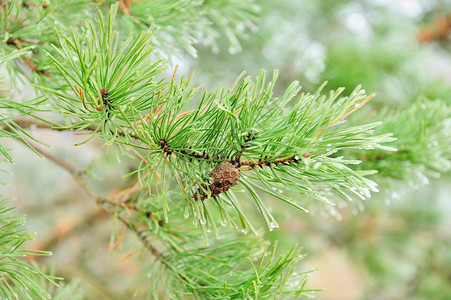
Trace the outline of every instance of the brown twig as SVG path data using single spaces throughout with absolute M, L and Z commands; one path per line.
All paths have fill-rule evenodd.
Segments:
M 445 40 L 451 32 L 451 15 L 443 15 L 435 18 L 432 22 L 422 29 L 418 31 L 416 37 L 419 42 L 422 43 Z
M 225 159 L 219 155 L 213 156 L 209 154 L 204 151 L 202 153 L 198 153 L 194 151 L 192 151 L 190 146 L 186 146 L 187 149 L 179 150 L 178 152 L 189 157 L 201 160 L 223 161 Z M 172 149 L 168 142 L 164 139 L 160 139 L 158 142 L 162 151 L 168 156 L 173 154 L 175 150 Z
M 68 129 L 62 125 L 53 124 L 45 122 L 40 120 L 27 117 L 21 117 L 10 120 L 20 127 L 24 129 L 29 128 L 33 128 L 46 129 L 58 131 L 67 131 Z M 212 156 L 205 152 L 199 153 L 189 150 L 190 148 L 188 145 L 188 149 L 180 150 L 179 152 L 190 157 L 198 159 L 202 159 L 216 161 L 222 161 L 229 158 L 224 158 L 220 155 Z M 174 152 L 171 148 L 169 144 L 164 140 L 160 140 L 158 143 L 163 151 L 168 155 Z M 98 127 L 92 125 L 83 129 L 86 131 L 96 131 Z M 139 139 L 137 135 L 133 132 L 129 131 L 126 134 L 135 139 Z M 124 131 L 118 131 L 118 136 L 125 136 Z M 9 129 L 5 126 L 1 126 L 2 129 L 7 130 Z
M 128 15 L 133 16 L 133 15 L 130 10 L 131 8 L 131 0 L 118 0 L 119 4 L 120 7 L 123 12 Z
M 64 169 L 70 174 L 85 192 L 101 206 L 105 208 L 106 207 L 111 208 L 111 206 L 115 207 L 119 205 L 116 202 L 100 197 L 93 191 L 87 183 L 81 176 L 85 173 L 82 171 L 78 171 L 67 162 L 57 157 L 38 146 L 33 144 L 32 146 L 35 151 L 44 157 L 48 159 Z
M 52 77 L 50 73 L 44 70 L 37 68 L 37 67 L 28 57 L 22 56 L 22 58 L 23 60 L 32 71 L 38 74 L 42 74 L 47 77 Z M 11 38 L 7 40 L 7 44 L 10 45 L 12 45 L 19 50 L 23 49 L 23 47 L 21 43 L 21 39 L 11 39 Z
M 64 169 L 73 177 L 80 186 L 96 203 L 110 213 L 115 210 L 113 209 L 122 206 L 116 202 L 107 199 L 96 194 L 82 177 L 83 172 L 78 171 L 65 161 L 59 158 L 37 146 L 33 145 L 34 150 Z M 163 263 L 166 267 L 171 268 L 165 260 L 165 256 L 154 247 L 149 239 L 148 229 L 145 227 L 140 227 L 132 222 L 127 218 L 127 214 L 118 215 L 118 218 L 123 224 L 137 235 L 141 242 L 148 251 Z
M 128 228 L 132 231 L 135 232 L 141 242 L 151 254 L 161 261 L 166 267 L 170 267 L 169 266 L 166 261 L 165 256 L 156 249 L 152 244 L 150 238 L 150 236 L 146 227 L 139 227 L 133 223 L 128 221 L 127 218 L 126 218 L 122 216 L 118 216 L 119 220 Z
M 23 56 L 22 55 L 22 59 L 29 68 L 34 72 L 38 74 L 41 74 L 49 78 L 53 76 L 48 72 L 37 67 L 35 63 L 33 63 L 31 59 L 27 57 Z M 30 44 L 36 44 L 36 42 L 25 38 L 18 38 L 14 39 L 10 38 L 5 42 L 9 45 L 13 45 L 16 49 L 20 50 L 23 49 L 22 42 Z M 27 8 L 35 8 L 36 4 L 32 2 L 28 1 L 23 1 L 22 5 Z M 47 9 L 49 5 L 48 3 L 44 2 L 41 7 L 44 9 Z M 19 23 L 23 23 L 23 19 L 19 17 L 19 19 L 18 17 Z M 0 4 L 2 3 L 1 1 Z
M 256 161 L 249 160 L 243 161 L 239 161 L 239 167 L 246 166 L 250 167 L 250 169 L 242 169 L 240 168 L 241 171 L 246 171 L 251 170 L 257 167 L 258 167 L 262 168 L 266 166 L 277 165 L 283 164 L 281 165 L 288 165 L 292 163 L 297 163 L 302 160 L 298 156 L 294 156 L 290 157 L 280 158 L 272 160 L 268 160 L 267 157 L 263 158 L 264 159 L 259 159 Z M 309 153 L 305 153 L 304 152 L 303 157 L 307 158 L 311 156 Z
M 48 123 L 37 119 L 26 117 L 20 117 L 10 120 L 20 127 L 25 129 L 28 128 L 33 128 L 46 129 L 58 131 L 65 131 L 70 130 L 63 125 L 61 125 Z M 83 131 L 96 131 L 98 126 L 92 125 L 83 129 Z M 138 139 L 135 133 L 130 131 L 126 134 L 133 138 Z M 125 136 L 125 131 L 118 131 L 118 136 Z M 6 126 L 2 126 L 1 129 L 7 130 Z
M 249 143 L 253 140 L 255 139 L 257 133 L 255 133 L 251 131 L 251 132 L 248 133 L 245 139 L 243 144 L 240 146 L 240 150 L 238 154 L 234 160 L 234 164 L 237 166 L 240 166 L 241 162 L 241 157 L 244 151 L 249 147 Z

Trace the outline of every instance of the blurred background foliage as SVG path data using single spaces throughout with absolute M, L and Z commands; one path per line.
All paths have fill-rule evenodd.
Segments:
M 196 82 L 210 88 L 221 84 L 230 85 L 243 70 L 257 76 L 261 69 L 280 69 L 277 87 L 283 91 L 293 79 L 299 80 L 305 91 L 314 92 L 323 81 L 328 81 L 327 90 L 345 86 L 349 93 L 359 83 L 370 93 L 376 93 L 376 97 L 352 118 L 368 118 L 368 112 L 386 107 L 405 110 L 419 98 L 439 99 L 451 106 L 451 2 L 435 0 L 284 0 L 280 1 L 260 0 L 261 15 L 255 32 L 247 34 L 239 46 L 225 39 L 216 41 L 218 46 L 197 45 L 197 57 L 193 57 L 193 52 L 181 50 L 173 61 L 186 73 L 194 69 Z M 451 189 L 449 173 L 441 178 L 432 180 L 428 186 L 423 182 L 408 184 L 392 180 L 381 182 L 381 192 L 364 203 L 364 211 L 354 212 L 347 208 L 339 208 L 326 213 L 318 210 L 306 215 L 294 212 L 287 206 L 273 205 L 279 209 L 273 213 L 280 223 L 280 229 L 265 234 L 266 239 L 279 240 L 279 249 L 288 250 L 296 242 L 304 247 L 306 268 L 320 268 L 310 276 L 308 287 L 326 289 L 318 295 L 323 299 L 451 299 Z M 82 278 L 80 285 L 94 299 L 121 299 L 122 295 L 133 294 L 139 279 L 146 276 L 145 264 L 129 259 L 128 254 L 140 247 L 130 235 L 121 250 L 104 254 L 113 221 L 88 200 L 79 201 L 84 195 L 65 173 L 49 163 L 44 163 L 37 157 L 30 157 L 28 150 L 16 149 L 14 171 L 8 177 L 7 194 L 16 195 L 18 207 L 28 215 L 27 226 L 38 231 L 37 241 L 29 247 L 55 252 L 54 263 L 60 267 L 57 275 L 67 278 Z M 107 160 L 96 160 L 101 143 L 94 141 L 75 150 L 66 143 L 62 156 L 70 158 L 72 165 L 93 166 L 93 174 L 102 177 L 98 184 L 117 186 L 125 180 L 120 176 L 128 171 L 124 162 L 118 171 L 116 153 L 103 153 Z M 94 174 L 100 163 L 104 174 Z M 65 139 L 64 134 L 49 138 Z M 66 137 L 73 142 L 74 137 L 68 133 Z M 145 262 L 147 253 L 133 255 L 144 257 Z M 84 156 L 76 155 L 82 149 Z
M 377 95 L 364 110 L 355 114 L 354 118 L 368 118 L 369 111 L 386 108 L 404 111 L 422 97 L 444 101 L 447 105 L 451 104 L 451 1 L 403 0 L 399 1 L 379 0 L 346 1 L 320 0 L 288 1 L 261 1 L 262 17 L 258 31 L 242 43 L 243 52 L 231 55 L 226 50 L 214 55 L 207 47 L 199 50 L 199 58 L 191 61 L 200 82 L 214 85 L 226 79 L 233 80 L 235 74 L 244 70 L 256 75 L 260 69 L 280 69 L 279 86 L 282 90 L 294 79 L 300 80 L 305 91 L 314 91 L 321 82 L 328 81 L 327 88 L 346 87 L 348 91 L 360 84 L 369 92 Z M 365 211 L 354 214 L 347 207 L 331 214 L 316 213 L 301 215 L 282 208 L 276 214 L 281 229 L 267 234 L 269 238 L 279 240 L 280 245 L 288 247 L 295 241 L 304 246 L 308 264 L 320 270 L 311 275 L 309 285 L 326 289 L 319 295 L 323 299 L 451 299 L 451 219 L 451 194 L 449 172 L 440 179 L 435 179 L 426 187 L 427 179 L 408 184 L 380 179 L 381 192 L 364 203 Z M 392 192 L 387 192 L 388 187 L 394 188 Z

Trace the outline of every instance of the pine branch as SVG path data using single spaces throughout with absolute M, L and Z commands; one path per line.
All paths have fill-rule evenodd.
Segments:
M 58 124 L 53 122 L 43 120 L 34 118 L 29 117 L 20 117 L 9 119 L 9 122 L 23 129 L 35 129 L 33 128 L 41 129 L 45 129 L 57 131 L 66 131 L 70 130 L 73 125 Z M 119 129 L 116 134 L 123 137 L 128 136 L 137 139 L 134 132 L 130 132 L 125 133 Z M 80 129 L 80 131 L 95 132 L 97 131 L 97 127 L 93 125 Z M 2 126 L 2 130 L 10 130 L 6 126 Z
M 89 25 L 88 32 L 84 33 L 82 40 L 74 37 L 61 37 L 57 34 L 61 49 L 54 47 L 59 57 L 46 52 L 53 61 L 56 67 L 72 92 L 62 92 L 44 87 L 40 87 L 45 91 L 53 93 L 65 103 L 58 102 L 64 113 L 77 117 L 83 121 L 78 124 L 71 125 L 73 129 L 81 130 L 87 127 L 96 126 L 96 130 L 108 139 L 114 139 L 118 132 L 127 133 L 125 129 L 130 127 L 130 122 L 141 121 L 136 112 L 149 109 L 153 103 L 151 99 L 157 97 L 162 84 L 157 76 L 162 73 L 161 61 L 155 61 L 151 55 L 150 34 L 141 32 L 137 37 L 129 36 L 122 46 L 118 49 L 118 34 L 112 29 L 118 5 L 114 5 L 110 11 L 106 25 L 104 24 L 103 15 L 99 14 L 99 22 L 95 31 L 93 23 Z M 87 53 L 83 53 L 81 47 L 82 43 L 87 43 Z M 77 56 L 77 61 L 73 61 L 73 55 Z M 66 62 L 62 62 L 61 57 Z
M 22 249 L 23 244 L 27 241 L 32 239 L 34 235 L 22 228 L 23 222 L 23 217 L 10 215 L 9 212 L 12 208 L 6 206 L 8 201 L 4 199 L 0 201 L 0 297 L 3 299 L 13 299 L 19 297 L 22 299 L 49 299 L 50 296 L 43 287 L 44 286 L 40 281 L 42 279 L 52 284 L 57 285 L 56 281 L 62 279 L 56 277 L 47 275 L 42 272 L 36 267 L 23 262 L 23 258 L 27 256 L 43 256 L 51 255 L 51 252 L 26 250 Z
M 181 46 L 191 55 L 196 56 L 196 49 L 193 47 L 201 41 L 207 45 L 211 45 L 214 51 L 220 51 L 216 41 L 222 37 L 228 41 L 230 52 L 238 52 L 242 49 L 238 38 L 246 38 L 245 30 L 248 29 L 255 31 L 258 18 L 259 7 L 251 1 L 247 0 L 243 1 L 236 1 L 230 0 L 219 3 L 212 1 L 192 1 L 178 0 L 169 2 L 160 0 L 151 3 L 144 1 L 140 1 L 118 0 L 122 12 L 137 24 L 139 29 L 143 31 L 143 26 L 147 28 L 157 28 L 156 34 L 154 38 L 154 44 L 158 45 L 159 50 L 164 49 L 168 51 L 173 47 L 174 43 Z M 170 44 L 167 43 L 169 35 L 174 42 Z M 172 16 L 177 16 L 176 21 Z
M 212 293 L 217 295 L 216 288 L 218 283 L 206 282 L 197 275 L 193 277 L 192 269 L 193 265 L 192 263 L 180 265 L 180 260 L 177 256 L 176 252 L 183 257 L 189 256 L 189 253 L 198 253 L 201 249 L 194 249 L 187 251 L 173 250 L 165 254 L 156 249 L 151 242 L 151 238 L 149 234 L 149 228 L 138 223 L 140 221 L 129 214 L 134 209 L 129 207 L 127 203 L 118 203 L 104 198 L 96 194 L 82 178 L 82 172 L 79 172 L 66 162 L 58 158 L 39 147 L 33 145 L 36 151 L 40 154 L 61 167 L 71 174 L 86 193 L 102 207 L 110 212 L 117 212 L 119 220 L 130 230 L 135 232 L 141 242 L 147 249 L 162 265 L 166 267 L 167 271 L 175 277 L 170 280 L 175 280 L 180 287 L 194 295 L 209 297 Z M 229 287 L 218 292 L 221 294 L 226 295 L 238 293 L 240 295 L 267 293 L 271 295 L 276 294 L 275 290 L 268 289 L 266 284 L 261 283 L 257 278 L 262 278 L 262 275 L 247 273 L 246 276 L 250 276 L 251 281 L 247 280 L 245 281 L 252 284 L 244 291 L 236 288 L 241 285 L 239 280 L 232 285 L 230 279 L 221 279 L 229 282 Z M 267 279 L 267 282 L 276 282 L 280 280 L 280 284 L 285 285 L 291 273 L 275 273 L 269 269 L 277 270 L 284 270 L 287 268 L 282 265 L 286 263 L 291 264 L 302 257 L 296 252 L 287 255 L 287 260 L 278 261 L 274 266 L 269 267 L 268 272 L 273 279 Z M 301 286 L 288 292 L 297 294 L 309 292 Z M 241 249 L 229 243 L 239 242 L 231 240 L 227 243 L 227 247 L 234 247 L 236 250 Z M 242 261 L 245 257 L 246 253 L 242 253 L 240 257 Z M 218 255 L 211 254 L 205 257 L 208 258 Z M 281 288 L 277 293 L 286 293 Z M 211 250 L 217 251 L 218 244 Z M 253 247 L 262 247 L 258 244 Z M 262 259 L 267 255 L 262 254 Z M 170 253 L 171 257 L 166 256 Z M 214 260 L 208 263 L 216 262 Z M 229 274 L 228 271 L 223 274 Z M 179 262 L 176 266 L 175 262 Z M 253 269 L 251 267 L 248 272 Z
M 328 98 L 321 95 L 321 88 L 316 94 L 301 94 L 297 100 L 293 100 L 300 91 L 299 83 L 295 82 L 290 85 L 280 99 L 272 95 L 277 75 L 267 84 L 264 71 L 254 82 L 249 78 L 239 77 L 232 88 L 203 93 L 200 101 L 196 98 L 199 89 L 190 85 L 191 76 L 176 80 L 174 75 L 169 81 L 161 77 L 163 65 L 153 60 L 148 43 L 150 36 L 142 35 L 135 38 L 130 37 L 118 48 L 118 35 L 113 29 L 117 5 L 112 7 L 106 23 L 100 15 L 97 30 L 89 23 L 81 38 L 86 47 L 82 49 L 80 40 L 75 37 L 58 37 L 60 48 L 54 47 L 62 59 L 47 53 L 65 79 L 67 91 L 40 87 L 44 91 L 52 93 L 65 104 L 58 103 L 64 113 L 81 121 L 64 127 L 79 130 L 96 126 L 96 130 L 109 144 L 118 143 L 148 151 L 137 172 L 143 185 L 155 186 L 157 195 L 165 195 L 171 181 L 157 180 L 155 174 L 164 173 L 166 168 L 172 173 L 171 177 L 181 189 L 197 222 L 206 222 L 213 218 L 197 199 L 205 200 L 211 196 L 218 197 L 218 206 L 226 206 L 228 201 L 220 196 L 238 182 L 210 182 L 208 176 L 214 168 L 228 161 L 242 172 L 251 171 L 239 180 L 252 195 L 271 229 L 276 222 L 253 188 L 261 190 L 299 209 L 306 211 L 301 205 L 273 190 L 294 191 L 328 204 L 334 203 L 328 198 L 337 195 L 351 203 L 352 199 L 348 192 L 362 199 L 369 197 L 371 191 L 377 191 L 376 184 L 364 177 L 371 171 L 354 171 L 346 165 L 359 163 L 332 155 L 338 151 L 349 148 L 377 148 L 388 150 L 393 149 L 380 145 L 393 140 L 390 134 L 372 135 L 377 123 L 342 129 L 329 130 L 345 122 L 345 118 L 369 101 L 373 95 L 367 96 L 357 88 L 349 97 L 340 97 L 342 90 L 331 92 Z M 185 107 L 196 100 L 200 102 L 196 109 L 184 111 Z M 286 107 L 292 101 L 294 108 Z M 238 214 L 243 215 L 234 204 Z M 158 186 L 162 182 L 168 186 Z
M 114 210 L 118 208 L 120 209 L 123 208 L 123 205 L 100 196 L 95 193 L 95 192 L 82 177 L 84 173 L 77 170 L 65 161 L 53 155 L 39 147 L 33 144 L 33 147 L 39 154 L 48 159 L 62 168 L 68 172 L 75 180 L 91 199 L 92 199 L 100 206 L 109 212 L 114 214 Z M 122 213 L 123 215 L 119 216 L 119 220 L 127 227 L 136 234 L 145 247 L 158 259 L 164 264 L 164 256 L 153 246 L 148 238 L 147 229 L 142 229 L 129 220 L 126 216 L 127 213 Z
M 52 10 L 48 9 L 48 4 L 44 2 L 38 7 L 35 2 L 19 0 L 7 2 L 0 6 L 0 29 L 0 35 L 7 48 L 11 49 L 11 46 L 20 51 L 20 50 L 24 49 L 32 50 L 32 54 L 30 57 L 22 56 L 21 58 L 33 73 L 41 74 L 47 77 L 53 77 L 46 69 L 41 67 L 36 64 L 36 51 L 39 51 L 40 47 L 35 47 L 37 44 L 36 33 L 30 30 L 30 27 L 37 29 L 42 27 L 42 21 Z M 25 48 L 23 44 L 27 45 Z
M 137 224 L 129 214 L 128 212 L 134 210 L 127 207 L 124 202 L 118 203 L 97 195 L 82 177 L 83 172 L 76 171 L 71 165 L 37 146 L 32 147 L 40 154 L 64 169 L 72 176 L 89 197 L 93 199 L 96 203 L 107 211 L 114 215 L 118 208 L 122 210 L 118 212 L 118 219 L 130 230 L 135 233 L 143 245 L 160 263 L 168 268 L 175 270 L 173 266 L 167 263 L 166 258 L 159 250 L 153 246 L 149 235 L 149 231 L 148 227 Z M 178 272 L 178 276 L 183 280 L 188 280 L 185 276 Z M 161 221 L 158 221 L 159 225 L 162 226 Z
M 440 15 L 435 18 L 428 24 L 424 28 L 420 29 L 416 35 L 418 41 L 422 43 L 437 41 L 443 41 L 447 39 L 451 31 L 451 15 Z
M 38 73 L 36 74 L 41 74 L 47 77 L 52 77 L 50 73 L 44 70 L 38 68 L 30 59 L 26 57 L 22 57 L 22 58 L 27 65 L 31 70 L 33 72 Z M 21 43 L 22 41 L 26 41 L 26 40 L 22 38 L 23 39 L 8 39 L 6 43 L 9 45 L 12 45 L 19 50 L 25 49 L 24 48 Z
M 328 97 L 321 96 L 321 88 L 314 94 L 299 94 L 299 83 L 293 82 L 280 98 L 272 96 L 277 74 L 267 84 L 265 71 L 254 81 L 240 76 L 232 88 L 203 93 L 200 99 L 196 96 L 199 89 L 190 85 L 191 76 L 177 80 L 174 74 L 170 80 L 163 78 L 163 63 L 154 59 L 151 54 L 150 36 L 146 34 L 130 37 L 120 45 L 119 34 L 113 30 L 118 4 L 110 9 L 107 20 L 100 14 L 97 26 L 91 23 L 80 33 L 73 32 L 71 37 L 56 35 L 60 45 L 54 47 L 54 55 L 47 52 L 66 84 L 58 89 L 41 86 L 41 90 L 55 95 L 54 103 L 60 107 L 60 112 L 77 121 L 65 124 L 64 128 L 78 130 L 93 129 L 92 134 L 99 134 L 109 145 L 120 144 L 140 149 L 146 153 L 134 174 L 138 174 L 141 185 L 149 187 L 150 192 L 164 198 L 173 183 L 179 186 L 189 206 L 195 222 L 206 223 L 205 230 L 215 228 L 213 216 L 204 200 L 211 197 L 229 225 L 236 224 L 223 214 L 230 205 L 246 227 L 251 227 L 233 196 L 233 186 L 240 183 L 247 189 L 271 229 L 278 226 L 255 189 L 265 192 L 303 211 L 308 211 L 301 202 L 312 199 L 331 205 L 338 196 L 351 204 L 353 196 L 364 199 L 370 196 L 371 191 L 377 191 L 375 183 L 366 178 L 373 171 L 355 171 L 347 166 L 360 162 L 333 155 L 343 149 L 379 148 L 385 150 L 393 150 L 381 144 L 394 140 L 390 134 L 373 135 L 373 129 L 381 123 L 335 129 L 351 114 L 371 99 L 358 89 L 354 90 L 349 97 L 340 97 L 342 90 L 331 92 Z M 213 170 L 227 162 L 234 166 L 231 172 L 242 175 L 237 182 L 226 173 L 220 175 L 221 181 L 209 180 Z M 292 200 L 283 191 L 301 193 L 307 198 Z M 196 109 L 184 109 L 195 101 L 199 103 Z M 161 178 L 160 174 L 169 174 L 168 178 Z
M 154 298 L 157 294 L 158 288 L 163 285 L 168 293 L 172 293 L 178 297 L 187 293 L 197 299 L 272 299 L 279 297 L 291 297 L 295 299 L 301 295 L 306 296 L 312 291 L 304 288 L 306 276 L 310 272 L 300 272 L 296 274 L 291 266 L 304 257 L 295 246 L 283 256 L 276 257 L 277 244 L 270 250 L 269 244 L 255 237 L 251 239 L 243 238 L 230 238 L 224 241 L 220 241 L 209 247 L 199 247 L 180 252 L 174 252 L 166 257 L 168 264 L 176 267 L 179 274 L 190 274 L 186 281 L 176 275 L 165 279 L 158 268 L 154 268 L 153 272 L 156 276 L 151 284 Z
M 409 108 L 402 111 L 383 111 L 376 117 L 386 121 L 376 130 L 379 132 L 392 131 L 398 139 L 390 144 L 399 150 L 395 152 L 383 152 L 374 150 L 363 156 L 355 151 L 351 151 L 350 155 L 363 160 L 362 168 L 371 168 L 377 170 L 379 180 L 395 180 L 409 183 L 412 187 L 427 184 L 430 177 L 438 177 L 451 169 L 451 151 L 449 146 L 451 142 L 451 135 L 448 129 L 451 118 L 451 107 L 440 100 L 419 99 L 411 104 Z
M 150 154 L 145 158 L 148 163 L 139 172 L 159 166 L 161 173 L 167 165 L 157 163 L 164 159 L 169 167 L 175 169 L 173 175 L 187 198 L 190 205 L 197 206 L 195 199 L 205 200 L 211 196 L 219 197 L 219 206 L 227 204 L 221 199 L 221 193 L 213 192 L 216 188 L 224 190 L 223 186 L 228 186 L 227 190 L 235 184 L 227 183 L 209 182 L 204 173 L 211 174 L 213 169 L 228 161 L 241 172 L 253 170 L 252 174 L 241 177 L 240 183 L 252 179 L 245 186 L 255 198 L 263 213 L 268 216 L 268 224 L 276 224 L 254 191 L 252 185 L 300 209 L 305 209 L 283 196 L 271 190 L 276 189 L 295 190 L 327 203 L 331 203 L 321 191 L 326 182 L 325 190 L 331 188 L 340 196 L 351 201 L 345 190 L 349 190 L 360 198 L 368 197 L 370 189 L 375 191 L 375 184 L 363 177 L 370 172 L 355 172 L 344 165 L 360 163 L 332 157 L 335 152 L 348 148 L 380 148 L 386 150 L 393 150 L 379 144 L 393 140 L 388 134 L 371 137 L 372 131 L 379 123 L 327 132 L 328 128 L 342 123 L 344 118 L 371 99 L 357 90 L 348 98 L 336 99 L 341 91 L 332 93 L 329 99 L 320 97 L 319 92 L 314 95 L 301 95 L 297 105 L 290 114 L 284 115 L 283 107 L 299 92 L 294 83 L 281 99 L 271 97 L 271 92 L 275 79 L 265 88 L 264 83 L 265 73 L 257 79 L 259 86 L 254 86 L 250 79 L 245 79 L 237 86 L 219 96 L 215 93 L 204 94 L 196 110 L 179 118 L 163 119 L 162 116 L 181 115 L 180 111 L 193 97 L 193 91 L 188 85 L 189 79 L 180 83 L 177 88 L 170 87 L 167 91 L 163 90 L 160 98 L 169 97 L 181 101 L 166 102 L 159 113 L 150 116 L 153 122 L 141 123 L 138 135 L 149 148 Z M 160 184 L 152 176 L 148 176 L 148 185 Z M 329 106 L 332 114 L 316 109 Z M 306 188 L 299 188 L 299 179 L 305 180 Z M 198 218 L 204 222 L 210 218 L 207 214 Z M 318 182 L 319 190 L 315 190 L 311 183 Z M 258 132 L 252 140 L 249 136 L 252 132 Z M 274 176 L 275 172 L 288 175 L 283 177 L 279 175 Z M 325 172 L 315 170 L 319 165 Z M 193 206 L 193 210 L 207 211 Z M 253 93 L 253 101 L 249 99 Z M 241 128 L 239 132 L 233 128 Z M 337 164 L 343 165 L 337 169 Z

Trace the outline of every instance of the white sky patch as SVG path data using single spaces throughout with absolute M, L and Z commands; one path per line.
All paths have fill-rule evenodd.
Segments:
M 422 12 L 422 8 L 420 2 L 417 0 L 372 0 L 372 2 L 376 5 L 387 5 L 392 7 L 397 11 L 401 12 L 403 14 L 411 17 L 415 17 L 419 16 Z
M 359 35 L 363 37 L 368 37 L 371 33 L 371 29 L 365 16 L 358 12 L 352 12 L 347 16 L 345 21 L 346 23 L 347 28 L 354 33 Z
M 305 63 L 307 68 L 305 74 L 306 78 L 311 82 L 316 83 L 320 82 L 320 76 L 325 67 L 324 62 L 326 51 L 324 48 L 324 46 L 316 42 L 312 42 L 306 50 L 304 56 Z
M 393 6 L 394 4 L 395 8 L 407 15 L 412 17 L 416 17 L 422 13 L 422 9 L 420 4 L 418 1 L 414 0 L 402 0 L 400 1 L 393 1 Z

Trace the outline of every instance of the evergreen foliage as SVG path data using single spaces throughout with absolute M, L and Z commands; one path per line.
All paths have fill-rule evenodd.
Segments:
M 52 253 L 47 252 L 28 250 L 21 248 L 25 242 L 33 238 L 33 234 L 22 228 L 23 222 L 23 217 L 11 215 L 9 212 L 13 209 L 7 206 L 9 201 L 2 199 L 0 202 L 0 290 L 0 297 L 3 299 L 11 299 L 15 298 L 26 299 L 50 299 L 50 294 L 38 283 L 41 278 L 56 284 L 54 281 L 56 278 L 43 273 L 36 267 L 25 262 L 21 258 L 26 256 L 49 255 Z
M 306 295 L 312 291 L 304 288 L 307 272 L 301 273 L 295 273 L 295 264 L 303 257 L 295 246 L 287 254 L 277 257 L 275 245 L 271 250 L 267 243 L 263 244 L 261 239 L 255 237 L 250 240 L 242 237 L 238 239 L 230 239 L 213 244 L 213 247 L 202 247 L 180 252 L 173 252 L 165 257 L 165 266 L 160 265 L 155 267 L 151 270 L 156 277 L 151 277 L 150 283 L 153 289 L 152 297 L 157 300 L 159 287 L 163 284 L 168 287 L 167 293 L 171 299 L 183 299 L 183 295 L 191 295 L 200 299 L 272 299 L 279 297 L 297 298 L 301 294 Z M 168 278 L 165 278 L 165 267 L 169 270 Z
M 263 70 L 256 76 L 239 75 L 230 86 L 223 84 L 214 89 L 197 86 L 193 75 L 179 75 L 170 62 L 177 55 L 197 56 L 196 44 L 203 43 L 218 52 L 224 39 L 231 54 L 241 50 L 240 39 L 257 26 L 259 7 L 253 1 L 221 1 L 179 0 L 173 1 L 91 0 L 21 1 L 0 1 L 0 62 L 8 71 L 12 89 L 23 86 L 34 90 L 35 98 L 29 99 L 0 98 L 0 137 L 17 139 L 36 153 L 66 170 L 93 200 L 138 237 L 142 248 L 152 254 L 153 260 L 147 272 L 149 278 L 133 296 L 154 299 L 255 299 L 296 298 L 313 295 L 314 290 L 305 287 L 308 271 L 301 271 L 299 263 L 304 256 L 296 245 L 281 255 L 276 245 L 264 240 L 258 226 L 260 217 L 270 232 L 280 225 L 273 212 L 283 203 L 301 213 L 327 210 L 331 207 L 350 206 L 354 211 L 363 209 L 363 201 L 379 190 L 378 183 L 387 187 L 394 182 L 407 182 L 415 186 L 448 171 L 451 167 L 449 122 L 451 115 L 450 106 L 442 101 L 422 98 L 403 111 L 384 110 L 368 118 L 351 117 L 374 97 L 358 86 L 349 90 L 342 88 L 326 91 L 327 83 L 309 91 L 301 91 L 301 85 L 297 80 L 281 89 L 278 84 L 279 71 L 269 74 Z M 56 289 L 50 286 L 57 279 L 17 258 L 26 255 L 45 255 L 49 252 L 21 250 L 22 244 L 32 236 L 20 227 L 22 218 L 8 216 L 5 204 L 0 202 L 0 298 L 48 299 L 82 299 L 76 281 Z M 46 142 L 35 137 L 28 130 L 33 127 L 58 131 L 74 131 L 87 136 L 78 146 L 99 137 L 107 148 L 133 160 L 133 166 L 124 176 L 132 183 L 112 198 L 93 185 L 90 170 L 82 170 L 42 149 Z M 114 227 L 111 238 L 111 249 L 115 248 L 124 238 Z M 0 144 L 0 151 L 8 162 L 14 162 L 7 148 Z
M 451 135 L 449 130 L 451 113 L 449 105 L 440 100 L 420 99 L 410 107 L 402 111 L 394 112 L 383 112 L 377 116 L 385 120 L 383 125 L 378 129 L 382 132 L 388 131 L 393 132 L 397 139 L 393 144 L 399 151 L 392 153 L 376 151 L 372 152 L 370 157 L 363 157 L 365 167 L 377 170 L 380 177 L 386 179 L 390 178 L 400 181 L 409 183 L 413 186 L 422 185 L 429 183 L 428 177 L 436 178 L 445 173 L 451 168 L 451 150 L 449 146 L 451 142 Z M 422 119 L 417 119 L 420 114 Z

